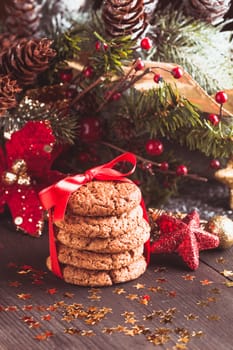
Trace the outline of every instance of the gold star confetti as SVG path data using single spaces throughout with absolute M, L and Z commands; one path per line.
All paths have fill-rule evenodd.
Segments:
M 41 319 L 45 321 L 50 321 L 51 319 L 51 315 L 49 314 L 45 314 L 47 315 L 43 315 L 42 314 Z
M 69 298 L 70 298 L 70 299 L 74 297 L 74 293 L 69 292 L 65 292 L 63 295 L 64 297 Z
M 184 317 L 188 320 L 196 320 L 200 317 L 196 315 L 195 315 L 191 313 L 187 315 L 184 315 Z
M 226 261 L 225 260 L 223 257 L 220 257 L 216 259 L 216 262 L 220 264 L 225 264 Z
M 31 299 L 32 295 L 28 293 L 21 293 L 16 295 L 18 296 L 17 297 L 22 300 L 24 300 Z
M 132 286 L 138 290 L 141 289 L 143 289 L 145 288 L 145 284 L 136 283 L 138 284 Z
M 57 289 L 55 288 L 51 288 L 47 290 L 47 293 L 51 295 L 53 295 L 57 293 Z
M 188 335 L 186 335 L 181 337 L 178 339 L 178 343 L 179 342 L 187 344 L 190 340 L 190 336 Z
M 207 315 L 206 318 L 211 321 L 217 321 L 221 319 L 222 318 L 218 315 L 214 314 L 215 315 Z
M 11 281 L 7 284 L 11 287 L 16 287 L 16 288 L 22 285 L 23 284 L 18 281 Z
M 120 295 L 126 293 L 126 291 L 122 288 L 117 288 L 115 289 L 114 289 L 113 293 Z
M 9 305 L 11 306 L 7 306 L 5 309 L 5 311 L 14 312 L 18 311 L 18 307 L 14 305 Z
M 225 277 L 233 277 L 233 271 L 229 270 L 227 270 L 223 269 L 225 270 L 220 273 Z
M 82 330 L 80 334 L 81 336 L 92 337 L 90 336 L 94 336 L 97 335 L 93 332 L 95 331 L 89 330 Z
M 193 281 L 196 277 L 196 276 L 188 274 L 184 275 L 183 274 L 182 278 L 187 281 Z
M 97 300 L 95 301 L 100 300 L 101 300 L 101 296 L 96 294 L 97 293 L 93 293 L 93 294 L 88 296 L 88 299 L 93 300 Z
M 216 294 L 220 294 L 220 289 L 218 288 L 212 288 L 210 291 L 211 293 Z
M 206 286 L 212 284 L 213 282 L 207 279 L 203 280 L 200 281 L 200 282 L 202 286 Z
M 224 284 L 228 287 L 233 287 L 233 281 L 225 281 Z
M 158 267 L 155 269 L 154 270 L 155 273 L 160 272 L 158 273 L 165 272 L 167 271 L 167 268 L 162 266 L 163 267 Z
M 136 294 L 129 294 L 125 297 L 128 299 L 133 300 L 137 300 L 138 299 L 138 295 Z
M 47 340 L 49 337 L 53 336 L 53 333 L 49 331 L 46 331 L 46 332 L 39 334 L 35 336 L 35 339 L 39 341 Z

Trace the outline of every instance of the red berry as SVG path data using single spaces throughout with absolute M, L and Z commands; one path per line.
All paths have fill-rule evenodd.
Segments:
M 88 78 L 92 76 L 94 71 L 92 67 L 90 66 L 88 66 L 84 69 L 83 74 L 86 78 Z
M 163 81 L 163 79 L 161 75 L 159 74 L 154 74 L 154 75 L 153 79 L 155 83 L 158 83 Z
M 78 155 L 78 160 L 83 163 L 88 162 L 90 159 L 89 153 L 85 152 L 80 152 Z
M 146 37 L 142 39 L 140 44 L 142 49 L 147 50 L 147 51 L 151 49 L 153 45 L 152 46 L 152 42 L 150 38 Z
M 95 43 L 95 47 L 96 51 L 100 51 L 101 47 L 102 46 L 100 41 L 98 41 Z
M 178 79 L 182 77 L 183 75 L 183 70 L 179 67 L 174 67 L 172 70 L 172 74 L 175 79 Z
M 159 164 L 161 165 L 159 167 L 161 171 L 167 171 L 169 167 L 169 166 L 168 162 L 165 161 Z
M 146 144 L 145 149 L 146 147 L 146 151 L 149 155 L 158 156 L 162 154 L 164 149 L 163 145 L 161 141 L 156 139 L 149 139 Z
M 79 136 L 82 141 L 87 142 L 95 142 L 99 140 L 101 136 L 101 128 L 99 119 L 95 117 L 84 117 L 80 122 L 80 134 Z
M 223 91 L 220 91 L 216 93 L 215 98 L 216 102 L 220 104 L 224 104 L 227 100 L 228 98 L 227 94 Z
M 209 114 L 208 116 L 208 120 L 215 126 L 219 124 L 220 121 L 218 116 L 214 114 Z
M 76 95 L 77 91 L 75 88 L 70 88 L 65 91 L 65 96 L 67 99 L 71 99 Z
M 103 47 L 105 51 L 108 50 L 108 44 L 107 43 L 103 43 Z
M 210 167 L 213 169 L 219 169 L 220 168 L 220 164 L 219 160 L 215 159 L 212 159 L 210 162 Z
M 136 71 L 141 70 L 143 70 L 145 68 L 145 64 L 141 59 L 140 57 L 137 61 L 137 64 L 135 68 Z
M 188 174 L 188 170 L 186 166 L 184 165 L 179 165 L 178 167 L 177 165 L 176 171 L 176 175 L 179 176 L 184 176 Z
M 144 294 L 142 298 L 147 301 L 151 301 L 149 300 L 151 299 L 149 295 L 146 294 L 145 296 Z
M 68 69 L 70 70 L 61 71 L 59 74 L 59 77 L 62 82 L 64 83 L 69 82 L 71 81 L 73 77 L 72 70 Z
M 122 96 L 120 92 L 115 92 L 117 93 L 114 93 L 111 97 L 112 100 L 115 101 L 119 100 L 121 97 Z

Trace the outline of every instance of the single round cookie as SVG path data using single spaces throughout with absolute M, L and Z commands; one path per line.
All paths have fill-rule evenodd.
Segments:
M 58 259 L 61 263 L 70 265 L 81 268 L 93 270 L 107 270 L 118 269 L 122 267 L 132 263 L 134 261 L 139 259 L 143 254 L 144 246 L 142 245 L 134 249 L 121 253 L 116 253 L 112 254 L 108 253 L 98 253 L 87 251 L 81 251 L 76 249 L 70 248 L 58 243 L 57 247 L 58 255 Z
M 67 208 L 69 210 L 74 214 L 85 216 L 114 216 L 123 214 L 124 212 L 128 212 L 132 209 L 139 205 L 141 200 L 141 191 L 134 183 L 110 181 L 91 181 L 82 186 L 70 196 Z
M 81 286 L 95 287 L 99 287 L 110 286 L 114 284 L 126 282 L 133 280 L 141 276 L 146 270 L 147 265 L 145 260 L 143 256 L 137 260 L 133 262 L 127 266 L 119 269 L 115 269 L 107 271 L 103 270 L 97 271 L 90 270 L 78 268 L 70 265 L 67 265 L 62 268 L 63 277 L 65 282 Z M 49 257 L 46 262 L 48 269 L 51 270 L 51 262 Z
M 97 237 L 102 238 L 113 238 L 132 231 L 136 229 L 143 217 L 143 211 L 140 205 L 136 207 L 129 212 L 128 212 L 118 216 L 109 216 L 105 217 L 101 216 L 95 217 L 75 215 L 66 214 L 64 220 L 56 222 L 55 225 L 64 231 L 71 233 L 78 233 L 78 235 L 82 237 L 95 238 Z
M 57 240 L 66 246 L 76 249 L 80 250 L 84 250 L 97 252 L 104 253 L 118 253 L 130 250 L 142 245 L 149 239 L 150 235 L 150 227 L 146 220 L 143 218 L 141 222 L 136 229 L 132 231 L 119 236 L 116 238 L 90 238 L 80 237 L 78 233 L 71 233 L 60 229 L 57 234 Z

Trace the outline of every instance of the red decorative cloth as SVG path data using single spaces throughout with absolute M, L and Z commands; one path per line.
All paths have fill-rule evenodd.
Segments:
M 183 219 L 179 219 L 167 214 L 162 214 L 156 221 L 159 229 L 160 237 L 151 246 L 151 253 L 170 253 L 175 252 L 179 254 L 190 269 L 194 270 L 198 268 L 199 264 L 199 251 L 209 249 L 215 248 L 219 246 L 219 237 L 204 230 L 200 226 L 200 220 L 198 212 L 194 210 L 190 213 L 186 215 Z
M 55 184 L 41 191 L 39 195 L 43 206 L 47 210 L 49 210 L 49 226 L 50 248 L 50 254 L 52 269 L 53 273 L 59 277 L 63 278 L 58 260 L 53 227 L 53 222 L 64 219 L 67 204 L 71 194 L 79 189 L 84 184 L 93 180 L 112 181 L 133 182 L 126 177 L 130 175 L 134 172 L 136 165 L 136 158 L 134 154 L 130 153 L 124 153 L 111 161 L 102 165 L 87 170 L 84 174 L 80 174 L 73 176 L 69 176 Z M 122 162 L 127 162 L 132 164 L 132 169 L 126 173 L 121 173 L 113 167 Z M 149 263 L 150 251 L 150 242 L 148 241 L 145 245 L 145 252 L 147 263 Z M 143 199 L 141 205 L 143 209 L 144 217 L 148 222 L 148 219 Z
M 57 171 L 51 170 L 51 166 L 58 154 L 55 148 L 55 138 L 48 123 L 40 121 L 30 121 L 21 129 L 13 133 L 10 139 L 5 144 L 5 148 L 0 148 L 0 212 L 4 211 L 6 205 L 8 206 L 15 224 L 17 228 L 33 236 L 38 236 L 41 234 L 44 218 L 44 211 L 39 198 L 38 194 L 41 189 L 63 178 L 65 175 Z

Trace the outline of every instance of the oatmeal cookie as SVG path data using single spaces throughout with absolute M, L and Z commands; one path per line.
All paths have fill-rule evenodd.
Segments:
M 58 247 L 58 259 L 61 263 L 75 266 L 76 267 L 93 270 L 107 270 L 118 269 L 131 263 L 136 260 L 143 255 L 144 246 L 142 245 L 131 250 L 120 253 L 112 253 L 114 254 L 106 253 L 98 253 L 87 251 L 82 251 L 64 246 L 64 245 L 59 243 L 57 249 Z
M 139 188 L 133 183 L 124 182 L 108 181 L 91 181 L 82 186 L 76 191 L 72 193 L 69 200 L 67 209 L 76 215 L 89 216 L 114 216 L 123 214 L 124 212 L 128 212 L 132 209 L 139 205 L 141 200 L 141 192 Z
M 54 224 L 63 231 L 71 233 L 78 233 L 79 237 L 97 238 L 95 237 L 104 238 L 112 238 L 117 237 L 128 232 L 135 230 L 142 220 L 143 216 L 143 212 L 141 206 L 138 206 L 129 212 L 124 213 L 118 216 L 106 216 L 108 217 L 100 216 L 95 217 L 66 214 L 64 220 L 59 221 Z
M 66 246 L 74 249 L 91 251 L 103 253 L 118 253 L 130 250 L 135 248 L 145 243 L 149 239 L 150 235 L 150 227 L 146 220 L 142 218 L 142 220 L 135 230 L 132 231 L 119 236 L 115 238 L 87 238 L 79 236 L 78 232 L 74 233 L 65 231 L 60 229 L 56 235 L 57 240 Z
M 127 266 L 117 269 L 113 269 L 108 271 L 104 270 L 100 270 L 96 271 L 79 268 L 69 265 L 64 265 L 62 268 L 63 277 L 65 282 L 81 286 L 95 287 L 99 287 L 110 286 L 114 284 L 126 282 L 133 280 L 141 276 L 145 271 L 147 266 L 144 257 L 140 257 L 139 259 L 133 262 Z M 50 271 L 51 269 L 51 263 L 50 258 L 47 258 L 47 266 Z

